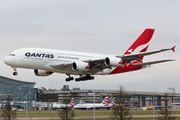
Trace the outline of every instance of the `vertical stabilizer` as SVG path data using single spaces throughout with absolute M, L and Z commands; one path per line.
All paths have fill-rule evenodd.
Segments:
M 71 105 L 73 108 L 74 104 L 74 98 L 72 98 L 70 103 L 68 104 Z
M 105 97 L 105 98 L 102 102 L 101 104 L 103 104 L 107 105 L 108 99 L 108 97 Z
M 150 41 L 155 30 L 156 29 L 152 29 L 148 28 L 149 29 L 145 29 L 144 31 L 136 40 L 129 48 L 124 54 L 124 55 L 129 54 L 135 53 L 146 52 L 147 49 L 149 45 L 149 41 Z M 142 60 L 143 58 L 143 56 L 139 58 Z
M 115 99 L 114 97 L 111 103 L 112 106 L 115 106 Z

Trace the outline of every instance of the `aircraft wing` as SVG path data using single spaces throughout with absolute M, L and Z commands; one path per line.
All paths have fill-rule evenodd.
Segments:
M 88 64 L 91 66 L 88 72 L 89 73 L 94 74 L 107 68 L 110 68 L 104 64 L 105 58 L 103 59 L 94 59 L 83 61 L 82 62 L 90 63 Z M 67 71 L 72 71 L 72 66 L 73 62 L 62 62 L 60 63 L 48 65 L 51 67 L 55 69 Z
M 63 62 L 59 63 L 50 65 L 49 66 L 55 69 L 62 70 L 67 70 L 71 69 L 71 67 L 73 63 L 74 62 Z
M 84 61 L 85 62 L 89 63 L 91 67 L 89 71 L 90 73 L 94 74 L 107 68 L 111 68 L 109 67 L 104 64 L 105 58 L 102 59 L 95 59 Z
M 174 47 L 167 49 L 163 49 L 155 51 L 149 52 L 143 52 L 135 54 L 128 54 L 121 56 L 115 56 L 120 58 L 125 62 L 126 62 L 135 66 L 141 66 L 155 64 L 163 62 L 173 61 L 171 60 L 166 60 L 156 61 L 144 63 L 133 64 L 132 61 L 137 60 L 137 61 L 141 61 L 142 63 L 142 60 L 138 57 L 145 56 L 153 54 L 162 52 L 170 50 L 175 51 L 175 45 Z M 94 74 L 98 72 L 105 70 L 103 69 L 111 68 L 111 66 L 106 66 L 104 63 L 106 58 L 101 58 L 97 59 L 91 59 L 83 61 L 82 62 L 87 63 L 90 65 L 89 72 L 88 70 L 87 74 Z M 66 71 L 73 72 L 72 67 L 73 63 L 77 61 L 68 62 L 64 61 L 65 62 L 62 62 L 55 64 L 50 65 L 50 67 L 54 68 L 55 69 L 62 70 Z
M 145 56 L 158 53 L 171 50 L 175 52 L 175 47 L 177 46 L 174 46 L 174 47 L 166 49 L 156 50 L 158 51 L 147 52 L 143 52 L 135 54 L 128 54 L 120 56 L 115 56 L 121 58 L 124 60 L 124 61 L 129 63 L 130 61 L 137 60 L 142 62 L 140 58 L 138 57 L 143 56 Z
M 175 60 L 161 60 L 157 61 L 154 61 L 142 63 L 133 64 L 131 61 L 131 65 L 136 66 L 142 66 L 155 64 L 164 62 L 173 61 Z

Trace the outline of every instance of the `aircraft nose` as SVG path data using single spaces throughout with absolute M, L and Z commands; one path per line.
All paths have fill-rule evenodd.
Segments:
M 8 55 L 6 58 L 5 56 L 4 63 L 8 65 L 10 64 L 10 59 Z

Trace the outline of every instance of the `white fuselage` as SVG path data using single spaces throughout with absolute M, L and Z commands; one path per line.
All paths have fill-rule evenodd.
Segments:
M 74 107 L 69 104 L 56 104 L 56 103 L 52 105 L 52 108 L 58 109 L 65 108 L 70 108 Z
M 80 78 L 75 78 L 76 83 L 78 81 L 93 80 L 94 78 L 95 77 L 91 75 L 104 75 L 115 74 L 134 71 L 137 70 L 150 67 L 151 65 L 170 61 L 174 61 L 172 60 L 162 60 L 146 62 L 144 64 L 143 59 L 144 55 L 145 56 L 154 54 L 166 51 L 171 50 L 175 52 L 175 46 L 171 48 L 158 50 L 149 52 L 146 52 L 148 48 L 149 44 L 149 42 L 151 39 L 154 32 L 154 29 L 147 28 L 143 32 L 136 40 L 126 51 L 123 55 L 107 55 L 90 53 L 80 52 L 69 51 L 57 50 L 37 48 L 24 48 L 13 51 L 11 54 L 4 59 L 4 62 L 8 65 L 14 68 L 14 70 L 13 75 L 17 75 L 17 68 L 21 68 L 34 69 L 34 71 L 35 75 L 40 76 L 46 76 L 50 75 L 54 72 L 66 74 L 68 75 L 68 78 L 66 78 L 66 81 L 70 81 L 75 79 L 74 78 L 69 75 L 80 75 Z
M 106 106 L 106 104 L 98 103 L 100 104 L 96 103 L 94 104 L 92 103 L 87 103 L 83 104 L 78 104 L 74 106 L 74 109 L 93 109 L 95 107 L 97 109 L 98 109 L 102 108 Z
M 68 74 L 75 74 L 73 75 L 85 74 L 85 73 L 81 71 L 77 71 L 62 69 L 64 70 L 59 69 L 55 69 L 50 66 L 51 65 L 63 64 L 67 64 L 69 62 L 74 62 L 90 60 L 97 59 L 103 59 L 107 57 L 111 57 L 111 55 L 106 55 L 90 53 L 80 52 L 67 51 L 57 50 L 48 49 L 34 48 L 23 48 L 14 51 L 7 56 L 4 61 L 6 64 L 12 67 L 22 68 L 33 69 L 45 70 L 48 71 L 61 73 Z M 114 70 L 116 68 L 114 67 L 110 68 L 112 69 L 105 69 L 96 73 L 98 75 L 103 75 L 108 74 Z

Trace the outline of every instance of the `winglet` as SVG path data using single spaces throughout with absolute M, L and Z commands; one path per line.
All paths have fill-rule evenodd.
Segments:
M 174 52 L 175 52 L 175 47 L 177 46 L 175 46 L 170 49 Z

